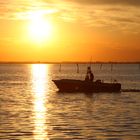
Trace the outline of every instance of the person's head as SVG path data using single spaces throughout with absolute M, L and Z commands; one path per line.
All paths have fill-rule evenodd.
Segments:
M 89 71 L 91 68 L 89 65 L 88 67 Z

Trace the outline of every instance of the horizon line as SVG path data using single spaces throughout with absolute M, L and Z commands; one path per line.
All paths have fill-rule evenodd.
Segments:
M 92 61 L 94 62 L 86 61 L 0 61 L 0 64 L 88 64 L 86 63 L 95 64 L 100 64 L 101 63 L 108 64 L 112 63 L 113 64 L 140 64 L 140 61 Z

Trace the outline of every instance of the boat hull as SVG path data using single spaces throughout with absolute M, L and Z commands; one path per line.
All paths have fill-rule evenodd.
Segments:
M 119 83 L 106 83 L 99 81 L 101 80 L 94 81 L 96 82 L 86 81 L 79 80 L 67 79 L 62 79 L 60 80 L 53 80 L 53 81 L 61 93 L 62 92 L 120 92 L 121 90 L 121 84 Z

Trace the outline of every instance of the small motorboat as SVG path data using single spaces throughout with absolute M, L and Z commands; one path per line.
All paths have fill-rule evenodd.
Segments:
M 68 79 L 52 80 L 55 84 L 61 93 L 62 92 L 120 92 L 121 90 L 121 84 L 116 82 L 116 81 L 113 83 L 104 83 L 103 81 L 99 80 L 94 81 L 94 76 L 91 70 L 91 67 L 88 67 L 87 69 L 87 73 L 85 79 L 86 80 L 82 80 Z
M 66 79 L 62 79 L 60 80 L 52 80 L 55 84 L 61 93 L 62 92 L 120 92 L 121 90 L 121 84 L 119 83 L 105 83 L 100 80 L 96 80 L 95 82 L 82 80 Z

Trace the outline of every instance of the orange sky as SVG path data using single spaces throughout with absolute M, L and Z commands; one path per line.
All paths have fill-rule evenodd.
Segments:
M 44 0 L 8 0 L 6 1 L 0 0 L 0 61 L 89 61 L 92 55 L 93 61 L 140 61 L 140 2 L 137 0 L 118 0 L 117 2 L 113 0 L 67 0 L 48 0 L 50 1 Z

